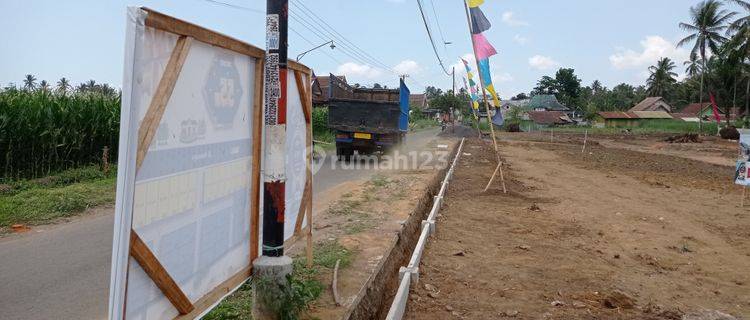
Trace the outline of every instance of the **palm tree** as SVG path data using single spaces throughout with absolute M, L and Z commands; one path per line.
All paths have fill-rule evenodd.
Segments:
M 690 58 L 690 60 L 684 62 L 683 65 L 684 65 L 686 69 L 685 70 L 687 76 L 691 78 L 695 77 L 701 73 L 701 61 L 698 57 L 696 53 L 691 53 Z
M 657 96 L 664 97 L 669 89 L 677 82 L 676 78 L 677 74 L 673 71 L 676 67 L 674 62 L 670 59 L 665 57 L 659 60 L 656 66 L 649 67 L 650 75 L 647 81 L 647 93 L 651 96 Z
M 36 87 L 36 77 L 30 74 L 27 74 L 25 77 L 24 82 L 24 87 L 25 89 L 30 91 L 35 89 Z
M 746 117 L 750 116 L 750 75 L 748 65 L 748 59 L 750 59 L 750 2 L 739 0 L 728 0 L 745 10 L 745 15 L 734 21 L 728 28 L 728 34 L 732 34 L 731 43 L 731 47 L 742 55 L 742 60 L 741 67 L 747 81 L 745 96 L 745 115 Z
M 42 90 L 44 92 L 48 92 L 50 88 L 50 84 L 45 80 L 43 80 L 40 82 L 39 89 Z
M 713 53 L 718 52 L 719 45 L 728 40 L 721 34 L 728 28 L 727 24 L 736 13 L 722 9 L 723 4 L 716 0 L 707 0 L 700 3 L 696 6 L 690 8 L 690 23 L 683 22 L 679 24 L 680 28 L 691 33 L 677 44 L 678 48 L 684 46 L 690 43 L 694 43 L 691 53 L 698 53 L 701 58 L 702 67 L 701 78 L 699 102 L 702 107 L 703 104 L 704 78 L 707 71 L 706 64 L 706 49 Z M 699 133 L 702 128 L 702 117 L 699 126 Z
M 69 80 L 64 77 L 57 82 L 57 89 L 56 87 L 57 92 L 62 94 L 65 95 L 71 87 Z

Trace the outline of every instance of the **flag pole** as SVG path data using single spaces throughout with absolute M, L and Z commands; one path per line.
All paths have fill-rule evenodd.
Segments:
M 496 157 L 500 174 L 504 193 L 507 193 L 502 166 L 503 164 L 500 158 L 497 142 L 494 130 L 494 125 L 491 119 L 487 99 L 484 80 L 482 76 L 482 72 L 479 68 L 477 59 L 476 44 L 473 37 L 471 19 L 467 0 L 462 0 L 464 4 L 467 20 L 468 28 L 472 42 L 472 48 L 474 53 L 475 61 L 477 65 L 478 76 L 480 81 L 480 86 L 482 90 L 482 96 L 484 105 L 487 115 L 487 121 L 489 125 Z M 495 170 L 486 189 L 488 188 L 498 171 L 499 170 Z
M 475 60 L 477 63 L 478 76 L 480 81 L 480 85 L 482 92 L 483 103 L 487 114 L 488 123 L 489 125 L 493 141 L 494 148 L 496 155 L 497 161 L 500 162 L 499 152 L 494 132 L 494 128 L 492 122 L 490 118 L 490 111 L 488 106 L 484 81 L 481 70 L 478 67 L 476 47 L 472 33 L 471 18 L 469 13 L 469 9 L 466 0 L 462 0 L 464 4 L 470 36 L 472 40 L 472 47 L 474 52 Z

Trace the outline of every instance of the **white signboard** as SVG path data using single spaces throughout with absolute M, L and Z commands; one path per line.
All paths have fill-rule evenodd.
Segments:
M 734 178 L 735 184 L 746 186 L 750 185 L 750 177 L 748 177 L 748 165 L 750 165 L 750 129 L 739 129 L 740 135 L 738 160 L 736 161 Z
M 194 318 L 205 312 L 225 294 L 240 285 L 250 274 L 253 252 L 257 252 L 258 243 L 254 242 L 261 226 L 253 224 L 253 216 L 258 210 L 258 190 L 260 133 L 255 127 L 262 124 L 258 108 L 261 100 L 263 51 L 233 39 L 147 9 L 128 8 L 125 71 L 122 106 L 120 149 L 110 295 L 110 319 L 153 319 Z M 292 236 L 304 192 L 306 156 L 305 119 L 293 72 L 290 71 L 287 158 L 287 225 L 291 224 L 291 232 L 287 231 L 286 239 Z

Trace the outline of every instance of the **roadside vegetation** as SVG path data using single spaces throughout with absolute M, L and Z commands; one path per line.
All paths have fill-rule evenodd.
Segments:
M 114 202 L 115 190 L 116 168 L 111 168 L 107 173 L 97 166 L 89 166 L 87 167 L 67 170 L 60 173 L 37 179 L 14 181 L 8 184 L 0 184 L 0 232 L 15 224 L 34 225 L 51 222 L 57 219 L 66 217 L 83 212 L 89 208 Z
M 27 75 L 22 87 L 10 85 L 0 90 L 0 149 L 2 172 L 0 183 L 25 179 L 39 178 L 66 170 L 101 163 L 103 157 L 115 160 L 119 136 L 120 93 L 106 84 L 97 84 L 92 80 L 73 89 L 67 79 L 62 78 L 54 88 L 45 81 L 37 82 L 35 76 Z
M 290 286 L 282 289 L 281 294 L 276 297 L 276 302 L 270 304 L 276 307 L 279 319 L 292 320 L 304 318 L 311 305 L 319 298 L 323 291 L 324 285 L 322 281 L 327 278 L 326 275 L 333 272 L 336 262 L 339 261 L 339 268 L 343 269 L 350 266 L 355 253 L 345 248 L 336 240 L 328 240 L 317 243 L 314 247 L 313 260 L 313 267 L 307 268 L 305 257 L 298 257 L 294 259 L 293 272 L 288 278 Z M 203 318 L 209 320 L 221 320 L 226 319 L 251 320 L 253 292 L 251 279 L 223 301 Z M 273 285 L 259 279 L 259 287 Z

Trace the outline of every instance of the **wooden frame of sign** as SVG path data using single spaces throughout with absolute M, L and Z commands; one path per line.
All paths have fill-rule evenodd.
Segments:
M 230 37 L 164 14 L 148 8 L 141 7 L 147 14 L 145 26 L 177 35 L 178 39 L 143 120 L 138 131 L 138 142 L 136 158 L 136 174 L 140 168 L 152 142 L 190 49 L 193 39 L 202 42 L 219 47 L 263 61 L 265 54 L 264 50 Z M 129 253 L 180 314 L 174 319 L 193 319 L 200 315 L 226 295 L 247 280 L 252 275 L 252 265 L 248 266 L 222 283 L 195 302 L 191 302 L 175 281 L 135 231 L 131 227 Z M 305 187 L 298 217 L 295 226 L 295 235 L 287 242 L 294 242 L 303 236 L 307 237 L 307 253 L 308 265 L 312 260 L 312 180 L 311 163 L 312 146 L 311 125 L 312 97 L 310 93 L 311 71 L 308 67 L 293 61 L 288 61 L 288 68 L 293 71 L 301 99 L 306 123 L 307 158 Z M 255 74 L 254 99 L 252 108 L 253 122 L 252 139 L 260 143 L 254 143 L 252 153 L 253 158 L 251 178 L 250 237 L 250 262 L 258 257 L 260 210 L 260 172 L 262 144 L 263 88 L 263 63 L 255 63 Z M 306 215 L 308 223 L 304 231 L 301 226 Z

